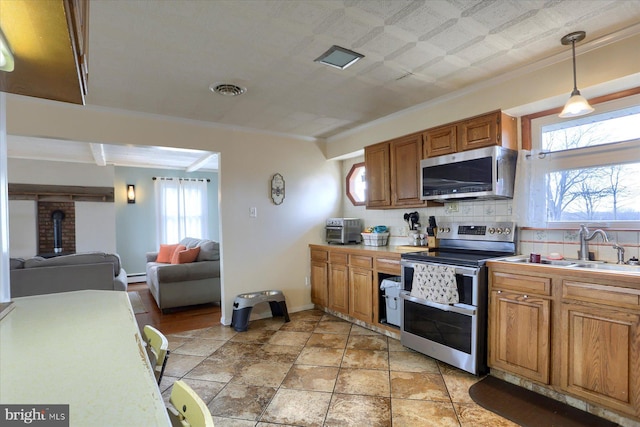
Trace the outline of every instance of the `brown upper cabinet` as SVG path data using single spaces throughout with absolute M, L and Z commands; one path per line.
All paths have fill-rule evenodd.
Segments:
M 422 154 L 422 133 L 416 133 L 374 145 L 365 147 L 365 164 L 367 183 L 367 197 L 366 204 L 367 208 L 421 207 L 426 205 L 420 198 L 420 187 L 419 164 Z
M 458 126 L 455 124 L 430 129 L 424 132 L 424 148 L 422 158 L 434 157 L 442 155 L 457 153 L 457 132 Z
M 390 159 L 391 165 L 390 170 L 391 174 L 390 177 L 392 205 L 397 206 L 410 206 L 423 205 L 424 203 L 420 198 L 420 184 L 419 165 L 422 153 L 422 134 L 413 134 L 408 136 L 397 139 L 390 142 Z
M 89 0 L 57 0 L 45 1 L 16 0 L 1 3 L 0 24 L 14 54 L 15 67 L 12 72 L 0 73 L 0 91 L 34 97 L 78 104 L 83 104 L 87 93 L 87 77 Z
M 396 208 L 436 206 L 441 204 L 431 201 L 427 202 L 420 200 L 420 159 L 495 145 L 517 149 L 516 130 L 516 119 L 505 114 L 499 110 L 470 118 L 365 147 L 365 164 L 367 184 L 366 208 Z
M 493 112 L 426 130 L 423 134 L 424 140 L 423 158 L 433 157 L 463 151 L 498 145 L 512 149 L 517 149 L 516 119 L 498 110 Z
M 366 207 L 389 207 L 391 204 L 390 181 L 390 147 L 388 142 L 365 147 L 365 170 L 367 183 L 366 194 Z

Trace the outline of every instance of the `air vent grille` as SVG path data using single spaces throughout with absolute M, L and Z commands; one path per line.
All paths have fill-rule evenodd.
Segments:
M 234 84 L 224 83 L 215 83 L 210 86 L 210 90 L 216 93 L 226 96 L 238 96 L 246 92 L 246 88 L 241 87 Z

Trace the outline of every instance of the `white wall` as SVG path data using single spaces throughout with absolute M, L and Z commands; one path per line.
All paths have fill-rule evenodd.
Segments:
M 220 153 L 220 236 L 222 251 L 223 322 L 230 324 L 234 297 L 239 293 L 278 288 L 284 292 L 289 310 L 293 311 L 310 307 L 310 288 L 305 285 L 305 280 L 309 275 L 309 243 L 323 242 L 324 222 L 327 217 L 338 215 L 341 207 L 340 162 L 326 161 L 323 152 L 315 142 L 282 136 L 260 134 L 213 126 L 205 123 L 65 104 L 49 101 L 9 95 L 7 101 L 9 114 L 7 126 L 9 135 L 41 136 L 97 143 L 169 146 L 215 151 Z M 276 206 L 270 200 L 270 180 L 274 173 L 282 173 L 286 184 L 286 194 L 283 204 Z M 257 218 L 249 218 L 250 207 L 257 207 Z
M 114 167 L 75 163 L 18 159 L 10 158 L 8 162 L 8 178 L 11 183 L 110 187 L 114 187 Z M 116 252 L 115 213 L 114 203 L 106 202 L 76 202 L 76 252 L 91 251 Z M 10 256 L 27 258 L 36 255 L 38 251 L 37 220 L 37 203 L 33 201 L 23 201 L 11 200 L 9 204 Z
M 19 159 L 11 158 L 8 162 L 8 175 L 11 183 L 51 185 L 86 186 L 109 187 L 114 187 L 114 167 L 109 165 L 105 166 L 100 166 L 89 164 L 33 160 Z
M 76 242 L 76 252 L 90 252 L 94 251 L 110 253 L 116 253 L 116 242 L 115 203 L 89 202 L 76 202 L 75 206 L 76 224 L 75 222 Z
M 35 201 L 21 200 L 13 200 L 9 202 L 9 225 L 10 247 L 10 256 L 13 258 L 26 258 L 34 256 L 38 251 L 37 218 L 37 209 Z

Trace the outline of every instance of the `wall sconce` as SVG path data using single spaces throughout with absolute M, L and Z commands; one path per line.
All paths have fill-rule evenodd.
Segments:
M 576 76 L 576 68 L 575 43 L 581 41 L 586 37 L 586 33 L 583 31 L 578 31 L 566 35 L 561 39 L 561 43 L 564 45 L 572 44 L 573 74 L 574 87 L 569 100 L 568 100 L 559 116 L 560 118 L 576 117 L 588 114 L 594 111 L 594 109 L 580 93 L 581 92 L 577 89 Z
M 134 205 L 136 197 L 135 192 L 135 186 L 131 184 L 127 184 L 127 192 L 126 190 L 127 198 L 127 202 Z

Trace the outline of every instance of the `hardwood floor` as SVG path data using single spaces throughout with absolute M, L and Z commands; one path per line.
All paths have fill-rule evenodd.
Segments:
M 158 307 L 146 283 L 133 283 L 128 285 L 128 291 L 136 291 L 138 292 L 148 313 L 136 314 L 136 319 L 139 327 L 142 331 L 143 326 L 147 324 L 154 326 L 164 334 L 173 334 L 190 330 L 206 328 L 216 325 L 220 325 L 221 309 L 219 305 L 215 304 L 207 304 L 189 307 L 174 309 L 169 313 L 163 314 Z

